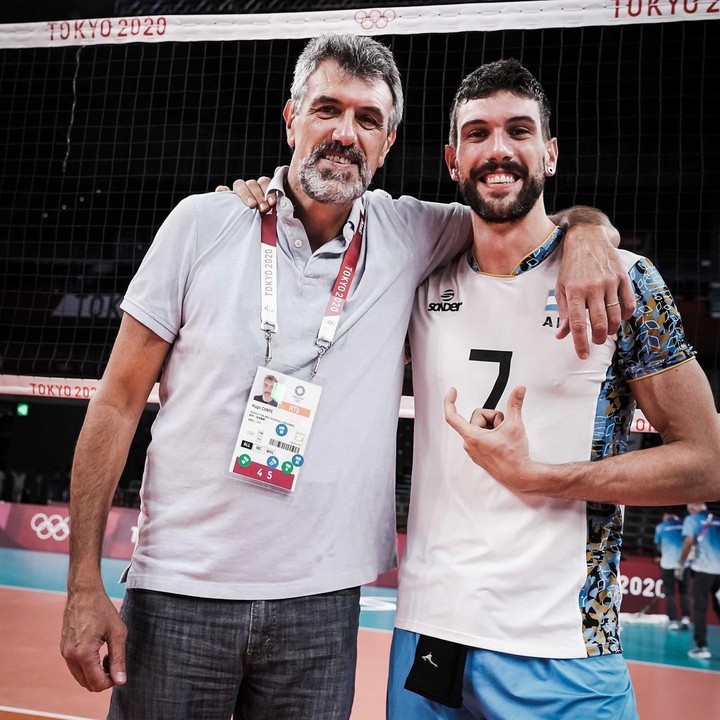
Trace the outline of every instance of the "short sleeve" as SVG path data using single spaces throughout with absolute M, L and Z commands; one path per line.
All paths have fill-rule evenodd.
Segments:
M 198 226 L 196 208 L 191 196 L 181 201 L 170 213 L 159 229 L 137 272 L 131 281 L 120 307 L 167 342 L 173 343 L 181 325 L 183 302 L 187 279 L 196 257 Z
M 637 306 L 633 317 L 622 323 L 618 333 L 618 363 L 628 381 L 636 380 L 682 363 L 693 358 L 695 353 L 686 338 L 681 317 L 671 294 L 659 272 L 648 258 L 640 258 L 629 270 L 630 279 L 636 296 Z

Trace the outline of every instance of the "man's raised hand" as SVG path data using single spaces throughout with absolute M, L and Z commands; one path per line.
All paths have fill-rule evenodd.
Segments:
M 457 391 L 452 387 L 444 398 L 445 420 L 463 438 L 465 451 L 474 462 L 482 467 L 497 480 L 515 492 L 532 492 L 533 488 L 526 486 L 523 480 L 531 466 L 538 465 L 530 460 L 528 441 L 522 417 L 522 408 L 526 390 L 525 386 L 518 386 L 510 393 L 505 414 L 497 410 L 475 409 L 469 421 L 459 414 L 456 409 Z

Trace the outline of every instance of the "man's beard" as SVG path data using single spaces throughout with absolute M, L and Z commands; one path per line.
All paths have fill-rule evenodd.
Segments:
M 302 160 L 298 167 L 298 176 L 303 190 L 311 199 L 324 204 L 347 204 L 362 196 L 367 189 L 372 178 L 364 154 L 356 148 L 347 148 L 336 142 L 326 141 L 317 146 L 309 157 Z M 317 166 L 322 157 L 329 154 L 347 158 L 354 163 L 357 170 L 357 178 L 351 166 L 347 171 L 341 169 L 320 171 Z
M 526 216 L 542 194 L 544 187 L 544 176 L 542 175 L 532 177 L 528 176 L 516 198 L 508 203 L 506 200 L 500 199 L 488 201 L 482 198 L 477 188 L 477 178 L 481 172 L 487 172 L 486 167 L 481 170 L 477 170 L 461 181 L 460 186 L 461 193 L 466 202 L 470 207 L 480 218 L 489 223 L 502 223 L 516 221 Z M 517 173 L 519 168 L 516 167 L 512 169 Z M 505 170 L 511 169 L 503 166 Z

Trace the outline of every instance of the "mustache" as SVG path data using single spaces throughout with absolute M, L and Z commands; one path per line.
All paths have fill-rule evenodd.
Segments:
M 360 166 L 364 166 L 365 162 L 365 155 L 358 148 L 344 146 L 340 143 L 336 141 L 324 141 L 314 149 L 310 162 L 315 162 L 319 160 L 325 155 L 329 154 L 336 155 L 347 158 L 352 162 Z
M 471 181 L 478 181 L 484 174 L 502 172 L 512 173 L 524 178 L 527 177 L 527 168 L 519 163 L 512 161 L 501 163 L 490 161 L 481 166 L 472 170 L 470 174 Z

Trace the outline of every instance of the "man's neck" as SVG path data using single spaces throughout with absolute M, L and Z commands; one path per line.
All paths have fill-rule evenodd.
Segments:
M 321 203 L 312 199 L 304 192 L 297 177 L 290 171 L 287 178 L 285 190 L 294 207 L 294 215 L 304 226 L 311 248 L 313 252 L 340 234 L 352 210 L 353 203 L 342 205 Z
M 488 223 L 473 213 L 472 217 L 473 231 L 473 253 L 477 264 L 481 272 L 497 275 L 510 275 L 522 260 L 535 249 L 540 246 L 556 227 L 542 208 L 536 208 L 519 220 L 503 223 Z

